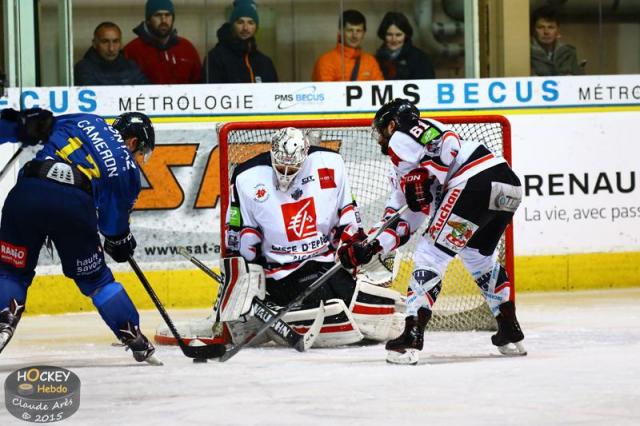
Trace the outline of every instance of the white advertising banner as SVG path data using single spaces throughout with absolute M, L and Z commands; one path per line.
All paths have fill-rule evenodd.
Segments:
M 20 97 L 25 108 L 37 106 L 50 109 L 57 114 L 81 112 L 113 117 L 125 111 L 140 111 L 152 116 L 232 116 L 302 114 L 329 114 L 373 112 L 386 101 L 396 97 L 408 98 L 424 111 L 451 111 L 602 106 L 638 106 L 640 102 L 640 75 L 619 75 L 615 76 L 541 77 L 466 80 L 462 79 L 380 82 L 292 83 L 213 85 L 65 87 L 9 89 L 9 97 L 0 100 L 0 108 L 17 106 Z

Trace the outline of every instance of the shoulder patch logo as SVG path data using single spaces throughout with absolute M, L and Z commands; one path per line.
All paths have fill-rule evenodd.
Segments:
M 265 185 L 263 184 L 259 184 L 254 187 L 254 198 L 256 201 L 261 203 L 266 201 L 269 197 L 270 195 Z
M 439 138 L 442 134 L 439 130 L 434 127 L 429 127 L 424 131 L 420 137 L 420 141 L 423 145 L 427 145 L 434 141 L 435 139 Z
M 328 168 L 318 168 L 318 173 L 320 184 L 320 188 L 323 189 L 337 188 L 335 181 L 335 173 L 334 169 Z

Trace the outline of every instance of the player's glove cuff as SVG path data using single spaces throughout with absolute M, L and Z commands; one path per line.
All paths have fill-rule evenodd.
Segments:
M 105 252 L 111 256 L 116 262 L 121 263 L 125 262 L 132 256 L 137 245 L 137 243 L 131 232 L 127 231 L 126 233 L 113 237 L 105 236 L 104 246 Z

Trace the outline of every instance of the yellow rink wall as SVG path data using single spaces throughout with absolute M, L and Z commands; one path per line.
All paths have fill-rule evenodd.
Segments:
M 518 292 L 529 291 L 566 291 L 633 287 L 640 286 L 640 253 L 602 253 L 552 256 L 520 256 L 515 258 L 516 288 Z M 178 308 L 206 308 L 211 306 L 217 290 L 217 284 L 198 270 L 174 270 L 172 271 L 149 271 L 144 273 L 159 297 L 167 309 Z M 27 307 L 27 314 L 51 314 L 94 310 L 91 300 L 80 293 L 74 282 L 61 275 L 37 276 L 28 292 Z M 133 272 L 115 274 L 117 280 L 122 283 L 139 309 L 155 309 L 150 298 Z
M 602 253 L 534 256 L 516 256 L 515 261 L 515 281 L 517 291 L 563 291 L 617 288 L 640 286 L 640 252 Z M 166 308 L 209 308 L 217 290 L 216 283 L 196 269 L 186 270 L 149 271 L 145 273 Z M 82 295 L 73 282 L 61 275 L 36 276 L 28 294 L 26 314 L 47 314 L 94 310 L 90 299 Z M 154 309 L 151 300 L 133 272 L 115 273 L 117 280 L 122 283 L 139 309 Z M 306 115 L 235 117 L 235 119 L 244 121 L 333 118 L 371 118 L 371 114 Z M 153 120 L 158 123 L 181 123 L 215 121 L 233 121 L 234 117 L 183 117 L 164 117 Z M 576 112 L 572 110 L 555 111 L 547 109 L 523 111 L 483 111 L 478 114 L 528 114 Z M 471 111 L 445 113 L 438 111 L 432 115 L 474 115 Z M 595 112 L 599 108 L 590 108 Z

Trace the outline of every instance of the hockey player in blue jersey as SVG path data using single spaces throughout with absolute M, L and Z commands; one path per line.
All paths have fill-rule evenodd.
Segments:
M 122 285 L 117 282 L 106 263 L 98 231 L 104 236 L 104 250 L 117 262 L 125 262 L 133 255 L 136 243 L 129 227 L 129 216 L 141 188 L 140 172 L 135 160 L 143 161 L 151 154 L 155 142 L 154 129 L 148 117 L 141 113 L 130 112 L 120 115 L 111 126 L 101 117 L 90 114 L 72 114 L 55 117 L 49 111 L 36 108 L 24 111 L 2 110 L 0 118 L 0 143 L 19 142 L 25 145 L 42 145 L 42 149 L 20 170 L 16 185 L 10 191 L 3 206 L 0 228 L 0 353 L 12 337 L 25 306 L 28 288 L 33 280 L 40 250 L 47 238 L 54 244 L 60 257 L 64 275 L 74 280 L 82 293 L 91 298 L 100 315 L 121 342 L 132 350 L 135 361 L 162 364 L 154 355 L 155 348 L 140 331 L 138 312 Z

